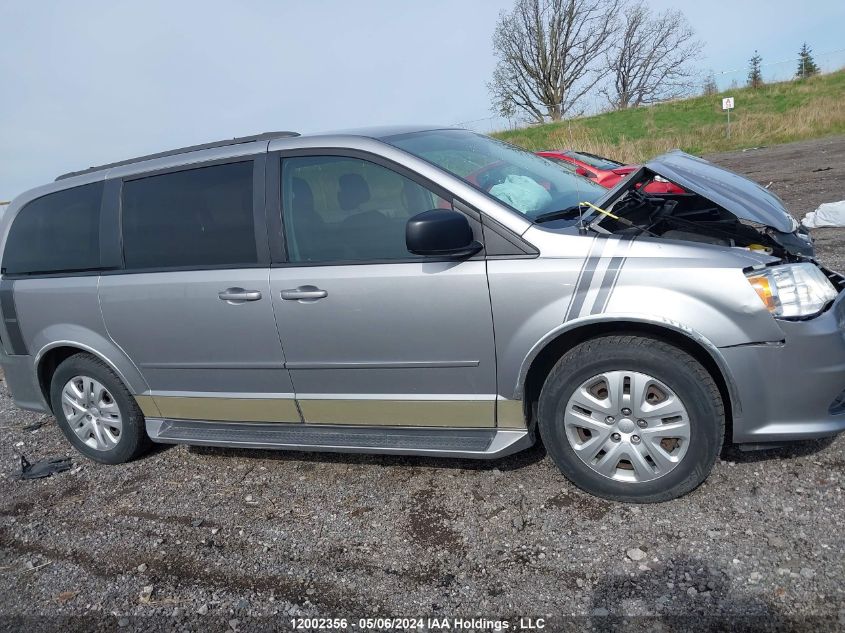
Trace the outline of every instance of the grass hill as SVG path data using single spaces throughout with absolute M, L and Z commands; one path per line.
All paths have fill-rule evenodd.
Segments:
M 718 95 L 697 97 L 671 102 L 496 133 L 497 137 L 532 150 L 570 148 L 596 153 L 627 162 L 639 162 L 674 148 L 698 154 L 775 144 L 845 133 L 845 69 L 803 80 L 769 84 L 755 90 L 748 88 L 731 89 Z M 723 96 L 735 96 L 735 108 L 731 113 L 731 137 L 726 136 L 726 114 L 720 109 Z

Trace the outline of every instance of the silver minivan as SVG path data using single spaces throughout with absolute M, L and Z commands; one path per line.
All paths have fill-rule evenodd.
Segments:
M 0 220 L 2 367 L 17 406 L 53 414 L 70 442 L 89 459 L 115 464 L 139 457 L 151 442 L 238 447 L 487 458 L 506 456 L 541 440 L 556 465 L 575 485 L 604 498 L 641 502 L 666 500 L 690 491 L 706 478 L 725 441 L 756 447 L 838 434 L 845 426 L 845 279 L 815 262 L 811 243 L 773 193 L 735 174 L 678 151 L 648 162 L 609 191 L 522 149 L 466 130 L 431 128 L 385 128 L 310 136 L 279 132 L 186 148 L 74 172 L 16 198 Z M 684 194 L 650 195 L 644 186 L 655 178 L 676 183 Z

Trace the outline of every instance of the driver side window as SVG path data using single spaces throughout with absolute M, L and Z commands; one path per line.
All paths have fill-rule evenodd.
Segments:
M 417 183 L 383 166 L 361 159 L 333 156 L 284 158 L 282 166 L 282 206 L 288 257 L 290 262 L 326 262 L 418 259 L 417 255 L 408 252 L 405 245 L 405 227 L 408 219 L 419 213 L 437 208 L 451 208 L 451 204 Z

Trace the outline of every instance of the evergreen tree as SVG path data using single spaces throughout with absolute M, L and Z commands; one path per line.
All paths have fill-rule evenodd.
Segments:
M 750 60 L 747 82 L 747 85 L 755 89 L 761 87 L 763 84 L 762 72 L 761 70 L 762 58 L 755 49 L 755 54 Z
M 703 94 L 706 96 L 712 96 L 718 93 L 718 87 L 714 76 L 712 72 L 707 76 L 704 82 L 703 87 Z
M 795 77 L 803 79 L 817 74 L 821 71 L 816 64 L 812 56 L 812 51 L 805 41 L 799 53 L 798 66 Z

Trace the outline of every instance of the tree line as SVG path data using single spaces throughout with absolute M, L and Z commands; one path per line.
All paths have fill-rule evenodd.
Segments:
M 798 53 L 798 65 L 794 77 L 797 79 L 804 79 L 819 74 L 820 70 L 812 55 L 812 50 L 805 41 Z M 762 72 L 762 56 L 755 50 L 754 55 L 749 61 L 749 66 L 747 78 L 747 86 L 754 88 L 758 88 L 764 84 Z
M 516 0 L 513 10 L 500 13 L 493 37 L 493 43 L 497 64 L 488 86 L 495 111 L 504 117 L 527 119 L 532 122 L 556 121 L 585 113 L 587 96 L 598 95 L 609 109 L 619 110 L 690 95 L 702 84 L 701 72 L 695 66 L 705 46 L 680 10 L 654 11 L 642 0 Z M 805 78 L 820 72 L 806 42 L 799 53 L 798 78 Z M 762 86 L 762 57 L 756 52 L 749 62 L 748 86 Z M 714 94 L 719 91 L 711 73 L 703 82 L 704 94 Z

